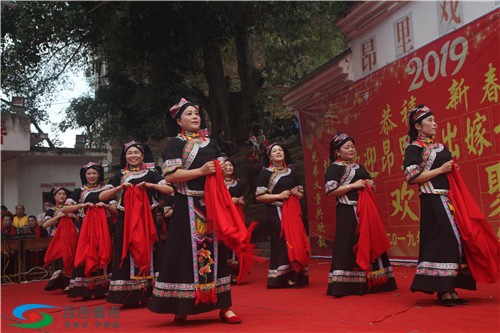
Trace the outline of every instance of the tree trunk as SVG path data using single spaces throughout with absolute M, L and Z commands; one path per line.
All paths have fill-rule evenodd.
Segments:
M 204 66 L 204 72 L 208 83 L 209 91 L 209 104 L 208 111 L 211 117 L 213 136 L 217 135 L 217 130 L 224 129 L 227 133 L 230 128 L 229 118 L 228 114 L 229 108 L 229 93 L 226 81 L 222 59 L 220 51 L 220 47 L 216 41 L 211 40 L 206 43 L 203 48 Z

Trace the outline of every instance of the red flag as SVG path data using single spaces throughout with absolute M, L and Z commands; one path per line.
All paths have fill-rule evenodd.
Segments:
M 291 195 L 288 199 L 283 201 L 281 227 L 286 242 L 289 261 L 292 263 L 293 269 L 298 272 L 308 265 L 310 258 L 310 246 L 302 220 L 302 213 L 299 200 L 296 196 Z
M 111 240 L 105 208 L 101 207 L 91 207 L 87 209 L 80 233 L 74 264 L 75 268 L 85 263 L 85 276 L 89 277 L 96 270 L 105 268 L 109 263 L 111 259 Z
M 120 265 L 121 266 L 129 250 L 135 264 L 140 270 L 139 275 L 147 275 L 151 260 L 151 249 L 154 243 L 158 238 L 150 206 L 150 202 L 146 190 L 137 186 L 127 187 L 124 196 L 124 207 L 125 211 L 124 224 L 124 236 L 122 250 L 122 255 Z
M 451 172 L 447 174 L 450 187 L 449 196 L 452 202 L 455 212 L 454 216 L 463 242 L 463 246 L 468 264 L 474 279 L 479 282 L 494 283 L 500 278 L 500 250 L 499 243 L 491 227 L 472 196 L 456 167 L 454 167 Z
M 44 258 L 45 266 L 46 266 L 51 262 L 59 258 L 63 258 L 64 270 L 66 276 L 71 276 L 74 261 L 78 238 L 77 230 L 72 219 L 66 216 L 62 216 L 59 220 L 56 232 L 50 243 Z

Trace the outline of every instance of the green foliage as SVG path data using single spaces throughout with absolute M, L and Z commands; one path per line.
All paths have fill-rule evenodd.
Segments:
M 168 108 L 182 96 L 201 104 L 209 113 L 213 131 L 224 128 L 231 141 L 240 142 L 246 139 L 252 125 L 261 126 L 282 108 L 281 96 L 300 78 L 345 49 L 346 42 L 334 25 L 333 21 L 347 9 L 348 2 L 94 2 L 66 2 L 21 2 L 17 10 L 2 10 L 2 89 L 9 95 L 19 94 L 28 97 L 28 108 L 40 121 L 45 117 L 40 101 L 54 93 L 59 85 L 64 82 L 71 68 L 84 68 L 89 76 L 96 75 L 98 86 L 94 98 L 84 96 L 73 101 L 67 111 L 67 119 L 60 124 L 61 130 L 73 127 L 84 127 L 92 144 L 101 144 L 111 139 L 120 141 L 126 137 L 132 137 L 138 140 L 157 139 L 166 136 L 164 122 Z

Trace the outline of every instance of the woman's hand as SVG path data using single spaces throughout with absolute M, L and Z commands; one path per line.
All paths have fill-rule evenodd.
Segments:
M 279 195 L 279 199 L 283 200 L 288 199 L 291 193 L 291 191 L 289 190 L 284 190 L 286 191 L 282 191 Z
M 350 183 L 351 188 L 358 189 L 365 188 L 366 186 L 366 181 L 362 179 L 358 179 L 357 181 L 351 184 Z
M 67 214 L 62 212 L 63 211 L 59 210 L 55 213 L 55 217 L 62 217 L 67 216 Z
M 147 181 L 143 181 L 136 185 L 137 187 L 145 189 L 150 188 L 151 188 L 151 186 L 152 184 L 145 182 Z
M 300 192 L 301 193 L 297 188 L 293 188 L 290 192 L 292 195 L 296 196 L 300 196 Z
M 439 168 L 442 174 L 446 174 L 452 171 L 453 165 L 453 160 L 449 160 L 451 161 L 446 162 Z
M 87 203 L 80 204 L 80 205 L 79 209 L 83 209 L 93 207 L 94 205 L 94 204 L 90 202 L 85 202 Z
M 107 205 L 107 204 L 103 202 L 99 202 L 95 204 L 95 207 L 106 207 Z
M 134 185 L 128 182 L 125 182 L 120 185 L 121 189 L 122 190 L 127 189 L 125 188 L 131 187 Z
M 243 196 L 241 198 L 240 196 L 237 200 L 237 203 L 241 205 L 244 205 L 245 204 L 245 200 Z
M 214 161 L 208 161 L 200 168 L 203 175 L 208 175 L 212 174 L 216 172 L 216 166 Z

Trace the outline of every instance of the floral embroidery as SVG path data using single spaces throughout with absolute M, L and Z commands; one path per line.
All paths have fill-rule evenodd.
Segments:
M 198 261 L 201 267 L 199 270 L 199 275 L 204 277 L 205 279 L 205 283 L 209 282 L 208 281 L 208 274 L 212 272 L 211 266 L 214 265 L 214 261 L 211 256 L 211 251 L 207 250 L 206 247 L 207 247 L 205 243 L 202 244 L 203 248 L 199 250 L 198 249 L 197 255 L 198 253 Z

